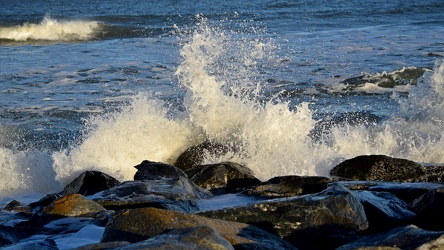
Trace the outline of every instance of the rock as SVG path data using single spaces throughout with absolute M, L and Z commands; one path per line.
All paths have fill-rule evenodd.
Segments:
M 223 145 L 215 142 L 209 141 L 204 142 L 204 143 L 188 148 L 185 152 L 180 155 L 173 165 L 185 171 L 196 166 L 203 164 L 203 159 L 204 161 L 205 156 L 212 156 L 219 157 L 225 154 L 234 148 L 227 146 Z
M 416 215 L 416 214 L 409 210 L 409 208 L 407 204 L 392 194 L 385 192 L 358 191 L 353 193 L 360 201 L 363 205 L 366 216 L 369 222 L 369 228 L 366 233 L 387 230 L 402 225 L 406 225 L 412 223 Z
M 60 194 L 61 196 L 73 194 L 80 194 L 85 196 L 92 195 L 96 193 L 110 188 L 120 183 L 117 179 L 101 172 L 97 171 L 86 171 L 79 176 L 66 186 Z
M 248 168 L 239 164 L 231 162 L 221 162 L 223 163 L 196 166 L 185 171 L 191 181 L 192 181 L 199 186 L 208 190 L 216 194 L 229 193 L 238 189 L 253 186 L 261 182 L 253 175 L 253 172 Z
M 247 224 L 206 218 L 201 216 L 154 208 L 140 208 L 136 209 L 127 209 L 117 212 L 110 221 L 106 227 L 102 238 L 102 242 L 118 241 L 139 242 L 159 235 L 167 230 L 176 229 L 180 229 L 199 226 L 203 226 L 213 228 L 216 232 L 233 245 L 235 249 L 295 249 L 292 245 L 284 241 L 278 237 L 253 226 Z
M 412 225 L 400 227 L 391 230 L 387 232 L 378 233 L 378 234 L 368 236 L 354 242 L 349 243 L 342 246 L 336 250 L 368 249 L 387 249 L 384 247 L 392 247 L 396 249 L 430 249 L 428 248 L 418 248 L 430 244 L 434 244 L 443 247 L 444 245 L 442 242 L 438 243 L 436 239 L 442 238 L 444 232 L 434 232 L 425 230 Z M 441 249 L 440 247 L 435 249 Z
M 25 205 L 15 200 L 14 200 L 10 202 L 1 210 L 3 211 L 10 212 L 23 213 L 28 214 L 32 214 L 32 210 L 30 206 Z
M 440 183 L 444 182 L 444 166 L 423 166 L 423 169 L 425 173 L 424 180 L 422 181 L 427 182 L 435 182 Z
M 199 187 L 189 181 L 188 178 L 181 177 L 177 179 L 166 179 L 138 181 L 127 181 L 105 191 L 101 194 L 95 197 L 93 200 L 108 209 L 115 210 L 120 210 L 126 208 L 154 207 L 186 212 L 193 212 L 199 210 L 194 200 L 212 197 L 210 192 Z
M 330 183 L 331 179 L 326 177 L 316 176 L 284 176 L 280 177 L 275 177 L 267 181 L 245 191 L 243 194 L 252 195 L 256 195 L 270 197 L 290 197 L 300 195 L 315 193 L 319 192 L 327 188 L 328 183 Z
M 154 249 L 158 250 L 165 249 L 163 250 L 174 249 L 185 249 L 216 250 L 234 250 L 233 246 L 216 232 L 213 228 L 205 226 L 196 226 L 198 227 L 193 227 L 174 229 L 144 241 L 139 242 L 119 248 L 119 249 L 124 250 L 135 249 L 133 250 L 144 249 Z
M 72 195 L 67 195 L 60 198 L 56 200 L 48 206 L 44 208 L 40 215 L 62 216 L 67 217 L 88 217 L 95 216 L 97 213 L 105 211 L 106 209 L 97 203 L 86 198 L 82 195 L 78 194 L 70 194 Z
M 344 161 L 332 169 L 330 173 L 332 176 L 336 176 L 354 180 L 368 180 L 381 181 L 404 182 L 413 182 L 422 181 L 425 175 L 425 173 L 420 164 L 408 160 L 388 157 L 383 155 L 370 155 L 368 156 L 360 156 Z
M 142 161 L 144 162 L 134 167 L 138 170 L 135 175 L 134 180 L 148 180 L 171 179 L 177 179 L 181 177 L 184 178 L 188 178 L 188 176 L 181 170 L 171 165 L 159 162 L 155 162 L 146 160 Z
M 444 230 L 444 213 L 443 215 L 444 207 L 444 188 L 440 188 L 438 189 L 430 191 L 410 203 L 412 209 L 417 215 L 417 219 L 415 224 L 425 229 L 430 230 Z
M 316 194 L 286 198 L 280 198 L 233 208 L 224 209 L 212 211 L 206 211 L 199 214 L 207 217 L 246 223 L 257 226 L 268 231 L 276 234 L 280 237 L 290 242 L 301 249 L 305 248 L 312 249 L 318 248 L 323 249 L 335 247 L 357 238 L 355 233 L 367 229 L 369 225 L 362 204 L 350 191 L 339 184 L 334 183 L 325 190 Z
M 108 209 L 117 210 L 128 208 L 154 207 L 186 212 L 190 212 L 197 211 L 198 207 L 194 201 L 198 199 L 206 199 L 214 196 L 208 191 L 199 187 L 188 179 L 188 176 L 181 170 L 171 165 L 144 160 L 141 164 L 135 166 L 138 170 L 135 175 L 135 181 L 127 181 L 108 189 L 92 199 Z
M 32 250 L 36 249 L 41 250 L 59 250 L 56 243 L 53 239 L 49 239 L 35 240 L 27 242 L 22 242 L 7 246 L 1 249 L 5 250 Z
M 104 250 L 117 249 L 121 249 L 125 246 L 131 244 L 130 242 L 124 241 L 114 241 L 112 242 L 103 242 L 92 244 L 87 245 L 76 248 L 76 250 Z
M 48 194 L 44 197 L 42 198 L 38 201 L 30 203 L 29 206 L 33 209 L 37 209 L 43 207 L 45 207 L 49 205 L 57 199 L 61 197 L 61 195 L 56 193 L 54 194 Z
M 369 188 L 370 191 L 388 192 L 396 196 L 400 199 L 407 203 L 409 203 L 414 200 L 418 198 L 422 195 L 432 190 L 440 188 L 444 188 L 444 184 L 436 183 L 397 183 L 383 182 L 379 182 Z

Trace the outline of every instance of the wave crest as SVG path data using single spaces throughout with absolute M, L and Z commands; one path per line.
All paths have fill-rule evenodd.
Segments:
M 69 21 L 61 21 L 48 17 L 44 17 L 42 21 L 38 24 L 32 23 L 25 23 L 25 24 L 7 27 L 0 27 L 0 39 L 5 40 L 21 42 L 28 41 L 61 41 L 65 42 L 76 41 L 85 41 L 95 39 L 102 29 L 102 24 L 96 21 L 85 21 L 81 20 Z

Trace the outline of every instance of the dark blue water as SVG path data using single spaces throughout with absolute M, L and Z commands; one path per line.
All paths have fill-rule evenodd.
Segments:
M 146 159 L 173 163 L 179 154 L 188 147 L 208 139 L 242 146 L 241 152 L 231 152 L 218 160 L 208 156 L 207 161 L 231 160 L 243 163 L 250 167 L 263 179 L 285 174 L 325 175 L 340 160 L 362 154 L 380 153 L 425 162 L 444 162 L 442 131 L 442 80 L 441 60 L 444 56 L 444 2 L 439 0 L 413 1 L 249 1 L 241 3 L 237 1 L 102 1 L 3 1 L 0 10 L 0 166 L 4 171 L 0 178 L 11 181 L 0 188 L 4 195 L 31 191 L 48 192 L 58 188 L 84 170 L 98 169 L 124 180 L 132 178 L 133 166 Z

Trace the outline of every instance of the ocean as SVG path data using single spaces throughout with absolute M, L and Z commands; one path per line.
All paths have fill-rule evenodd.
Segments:
M 134 166 L 145 160 L 157 161 L 173 164 L 179 155 L 191 146 L 210 141 L 227 145 L 231 150 L 221 156 L 207 155 L 205 163 L 232 161 L 248 166 L 262 180 L 281 175 L 328 175 L 330 169 L 342 161 L 359 155 L 383 154 L 429 164 L 444 164 L 444 0 L 377 1 L 339 0 L 312 0 L 193 1 L 171 0 L 157 1 L 61 0 L 0 0 L 0 198 L 5 201 L 14 197 L 58 192 L 84 170 L 99 170 L 123 181 L 132 179 L 136 170 Z

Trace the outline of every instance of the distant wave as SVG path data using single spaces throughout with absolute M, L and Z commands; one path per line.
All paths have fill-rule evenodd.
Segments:
M 30 41 L 60 41 L 64 42 L 77 41 L 85 41 L 94 39 L 101 33 L 103 25 L 99 22 L 95 21 L 84 21 L 80 20 L 70 21 L 61 21 L 48 17 L 44 17 L 42 21 L 38 24 L 32 23 L 26 23 L 21 25 L 11 26 L 0 26 L 0 40 L 15 41 L 19 42 Z

